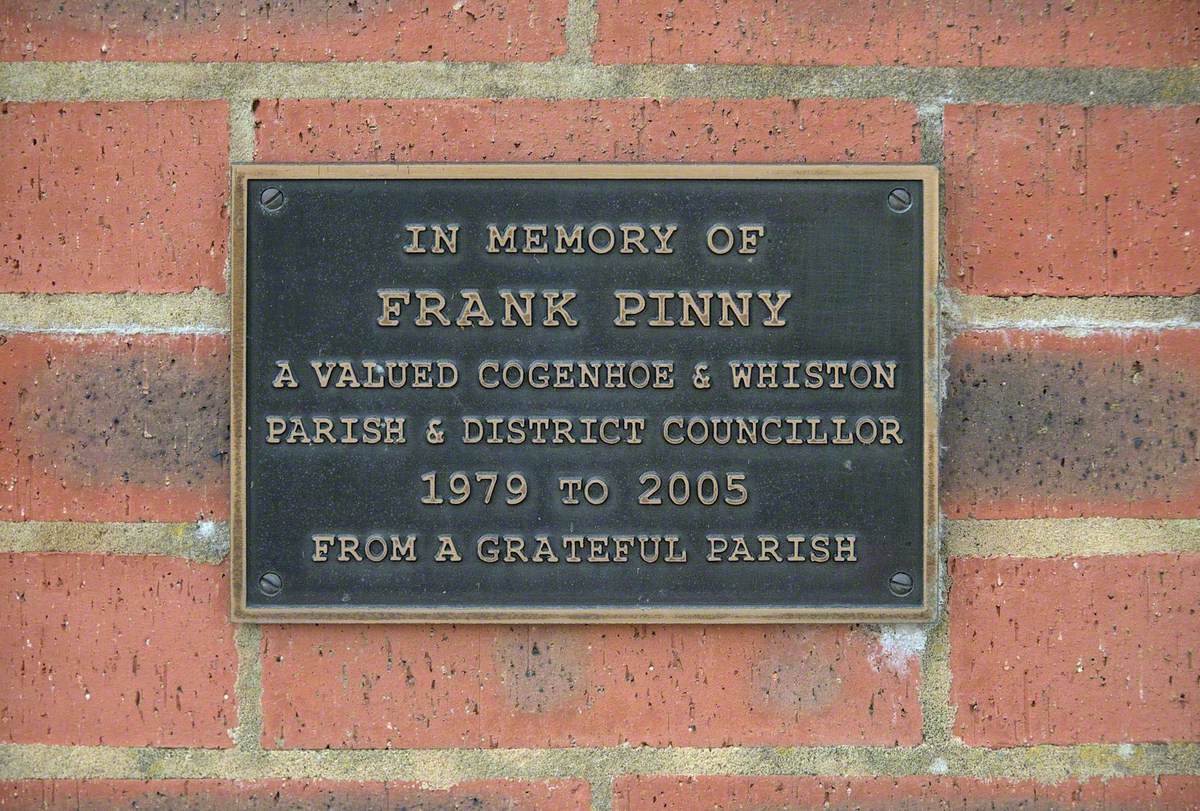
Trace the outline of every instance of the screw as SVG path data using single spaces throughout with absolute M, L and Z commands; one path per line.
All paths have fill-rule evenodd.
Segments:
M 259 584 L 261 592 L 268 597 L 275 597 L 282 591 L 282 581 L 280 576 L 273 572 L 266 572 L 260 579 Z
M 888 198 L 888 204 L 890 209 L 894 212 L 899 213 L 903 213 L 909 210 L 912 205 L 912 198 L 911 194 L 907 189 L 901 188 L 896 188 L 891 191 Z
M 897 572 L 890 577 L 889 584 L 889 589 L 896 597 L 904 597 L 911 593 L 913 586 L 913 579 L 911 575 L 905 572 Z
M 262 191 L 260 198 L 260 202 L 263 208 L 269 212 L 274 212 L 280 210 L 284 204 L 285 198 L 281 190 L 275 187 L 268 187 Z

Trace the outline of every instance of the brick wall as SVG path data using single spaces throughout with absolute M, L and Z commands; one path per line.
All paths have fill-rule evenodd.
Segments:
M 0 12 L 0 560 L 0 808 L 325 808 L 650 809 L 971 808 L 1200 809 L 1200 6 L 1188 1 L 778 3 L 728 0 L 485 0 L 267 4 L 222 0 L 200 4 L 8 0 Z M 932 626 L 236 627 L 228 622 L 228 171 L 231 160 L 294 161 L 651 161 L 932 162 L 943 169 L 943 552 L 942 613 Z

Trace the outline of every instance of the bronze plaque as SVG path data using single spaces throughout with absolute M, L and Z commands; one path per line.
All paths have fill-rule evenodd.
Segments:
M 934 286 L 937 263 L 937 174 L 926 166 L 426 165 L 326 166 L 242 165 L 233 172 L 235 232 L 232 275 L 233 615 L 251 621 L 591 622 L 598 621 L 890 621 L 931 617 L 935 582 L 936 450 Z

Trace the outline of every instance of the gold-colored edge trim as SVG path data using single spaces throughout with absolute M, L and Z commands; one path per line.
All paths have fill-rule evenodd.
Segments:
M 885 179 L 936 181 L 936 167 L 922 164 L 853 164 L 831 165 L 731 164 L 670 164 L 556 163 L 334 164 L 241 163 L 233 165 L 233 171 L 248 180 L 293 179 L 321 180 L 390 179 L 590 179 L 609 178 L 634 179 L 887 180 Z
M 937 335 L 935 294 L 938 268 L 938 172 L 935 166 L 904 164 L 790 165 L 738 164 L 488 164 L 234 164 L 232 168 L 231 341 L 231 613 L 234 621 L 332 623 L 484 623 L 529 622 L 564 624 L 619 622 L 692 623 L 811 623 L 918 622 L 932 620 L 936 606 L 938 500 L 937 495 Z M 248 585 L 245 570 L 245 408 L 246 335 L 245 318 L 247 189 L 250 180 L 293 179 L 597 179 L 603 178 L 642 179 L 867 180 L 919 180 L 922 184 L 923 242 L 924 408 L 924 566 L 922 606 L 891 609 L 769 608 L 692 609 L 600 609 L 565 607 L 545 609 L 504 609 L 445 607 L 363 609 L 355 607 L 285 608 L 249 608 L 246 602 Z

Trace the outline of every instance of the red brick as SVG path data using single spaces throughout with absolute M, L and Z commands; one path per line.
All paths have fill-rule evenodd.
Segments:
M 618 778 L 614 793 L 613 811 L 690 811 L 703 808 L 725 811 L 760 811 L 767 808 L 777 811 L 943 811 L 1003 808 L 1052 811 L 1191 811 L 1197 808 L 1196 797 L 1200 795 L 1200 778 L 1180 776 L 1135 777 L 1063 782 L 1049 785 L 1026 781 L 939 777 L 759 777 L 725 776 L 682 777 L 664 776 L 629 776 Z
M 948 106 L 944 121 L 948 277 L 951 284 L 967 292 L 986 295 L 1184 295 L 1200 292 L 1200 233 L 1195 216 L 1200 209 L 1200 106 L 1165 108 L 1010 106 Z
M 0 624 L 6 631 L 0 635 L 0 741 L 15 743 L 191 747 L 230 747 L 228 731 L 237 724 L 233 698 L 237 661 L 228 617 L 229 594 L 226 568 L 164 557 L 57 554 L 8 554 L 0 562 Z
M 0 520 L 80 520 L 99 521 L 224 519 L 228 514 L 228 340 L 215 335 L 99 335 L 18 334 L 0 335 L 0 493 Z
M 210 101 L 144 103 L 0 103 L 0 141 L 6 145 L 0 157 L 3 185 L 0 195 L 0 250 L 3 256 L 0 292 L 175 292 L 207 287 L 223 291 L 228 223 L 228 115 L 226 102 Z
M 954 559 L 951 563 L 950 636 L 953 704 L 957 707 L 955 731 L 967 744 L 1000 747 L 1040 743 L 1196 741 L 1200 733 L 1200 554 L 1156 554 L 1058 559 Z
M 58 811 L 253 811 L 306 811 L 310 809 L 354 809 L 358 811 L 469 811 L 482 808 L 509 811 L 585 811 L 590 807 L 588 783 L 572 779 L 538 781 L 492 780 L 461 783 L 447 789 L 430 789 L 411 782 L 359 782 L 288 780 L 231 781 L 227 780 L 59 780 L 12 781 L 0 784 L 0 809 Z
M 133 0 L 100 3 L 95 0 L 67 0 L 51 4 L 35 0 L 9 0 L 0 19 L 0 61 L 35 60 L 245 62 L 398 61 L 539 61 L 565 52 L 566 0 L 422 0 L 402 3 L 367 0 L 351 3 L 320 2 L 260 3 L 247 0 L 215 0 L 194 4 L 165 3 L 149 5 Z
M 286 100 L 259 104 L 257 159 L 283 161 L 616 161 L 668 161 L 908 162 L 920 160 L 920 136 L 914 107 L 889 100 L 844 101 L 832 100 L 600 100 L 547 101 L 519 99 L 515 100 L 466 100 L 334 101 Z
M 265 628 L 262 662 L 264 745 L 274 748 L 388 748 L 594 746 L 622 744 L 672 746 L 917 743 L 921 737 L 916 658 L 882 650 L 876 634 L 854 626 L 826 627 L 561 626 L 508 628 L 491 626 L 287 626 Z
M 598 0 L 598 24 L 595 57 L 599 62 L 842 65 L 982 66 L 993 67 L 1145 67 L 1188 66 L 1200 59 L 1200 12 L 1194 2 L 1171 0 L 1055 2 L 967 0 L 928 3 L 923 0 L 882 0 L 865 5 L 834 0 L 800 3 L 763 3 L 747 0 Z
M 1048 332 L 995 331 L 962 334 L 951 343 L 948 388 L 941 425 L 944 446 L 941 480 L 944 511 L 952 518 L 1007 518 L 1096 516 L 1172 518 L 1200 516 L 1200 452 L 1196 426 L 1200 424 L 1200 380 L 1195 373 L 1200 352 L 1200 330 L 1174 330 L 1159 332 L 1093 333 L 1078 337 Z

